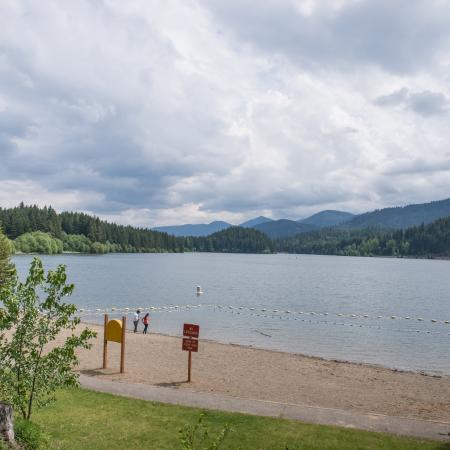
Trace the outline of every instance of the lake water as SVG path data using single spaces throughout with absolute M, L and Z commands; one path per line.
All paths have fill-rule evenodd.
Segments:
M 444 322 L 450 320 L 450 261 L 295 255 L 262 255 L 187 253 L 183 254 L 111 254 L 99 256 L 75 255 L 42 256 L 46 269 L 62 264 L 67 264 L 69 279 L 77 285 L 72 300 L 81 308 L 92 311 L 85 313 L 85 320 L 101 322 L 104 308 L 124 308 L 151 307 L 151 331 L 180 336 L 183 322 L 199 323 L 201 328 L 200 338 L 336 359 L 379 364 L 390 367 L 450 375 L 450 324 Z M 14 256 L 20 275 L 25 274 L 32 256 Z M 195 285 L 200 285 L 205 293 L 196 296 Z

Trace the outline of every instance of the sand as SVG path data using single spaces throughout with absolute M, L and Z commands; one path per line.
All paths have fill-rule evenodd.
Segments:
M 193 353 L 193 383 L 186 383 L 188 353 L 181 351 L 181 338 L 152 334 L 144 335 L 127 332 L 126 374 L 119 374 L 120 344 L 108 343 L 108 369 L 101 370 L 102 360 L 103 332 L 101 327 L 91 326 L 99 332 L 91 350 L 79 351 L 80 364 L 77 370 L 88 375 L 153 385 L 197 391 L 223 393 L 231 396 L 274 401 L 293 404 L 303 404 L 347 410 L 450 422 L 450 377 L 439 377 L 410 372 L 397 371 L 377 366 L 325 360 L 320 358 L 218 343 L 200 340 L 198 353 Z

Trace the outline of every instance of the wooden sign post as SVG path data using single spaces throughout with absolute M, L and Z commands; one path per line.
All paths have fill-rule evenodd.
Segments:
M 191 382 L 192 353 L 193 352 L 198 352 L 199 325 L 191 324 L 184 324 L 183 331 L 183 336 L 182 347 L 182 351 L 189 351 L 188 360 L 188 377 L 187 381 Z
M 104 319 L 104 335 L 103 358 L 103 369 L 107 369 L 107 347 L 108 341 L 116 342 L 121 344 L 120 371 L 120 373 L 124 373 L 125 363 L 125 352 L 126 320 L 126 316 L 122 316 L 122 322 L 116 319 L 110 320 L 108 314 L 105 314 Z

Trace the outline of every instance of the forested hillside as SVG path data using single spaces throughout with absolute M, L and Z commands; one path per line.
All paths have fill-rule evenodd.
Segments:
M 231 227 L 206 237 L 186 237 L 184 243 L 185 247 L 196 251 L 207 252 L 238 253 L 274 253 L 274 243 L 267 235 L 257 230 L 251 228 L 237 227 Z
M 182 251 L 179 241 L 174 237 L 167 234 L 134 227 L 112 224 L 95 217 L 83 213 L 71 212 L 66 212 L 59 214 L 51 207 L 26 206 L 22 204 L 17 207 L 9 209 L 0 209 L 0 222 L 6 235 L 15 242 L 16 250 L 27 252 L 34 250 L 37 242 L 38 248 L 34 251 L 48 253 L 41 248 L 61 246 L 60 241 L 65 251 L 80 251 L 81 247 L 85 251 L 89 246 L 89 253 L 103 253 L 111 251 L 136 252 L 168 251 L 173 252 Z M 49 233 L 45 237 L 43 233 Z
M 253 226 L 253 228 L 260 231 L 264 233 L 268 236 L 273 239 L 296 235 L 302 233 L 310 231 L 316 229 L 316 227 L 312 225 L 298 222 L 286 219 L 281 219 L 279 220 L 275 220 L 269 221 Z
M 429 202 L 430 203 L 408 205 L 403 207 L 396 207 L 386 208 L 365 213 L 357 216 L 342 225 L 341 228 L 357 228 L 361 229 L 368 228 L 391 229 L 403 229 L 414 226 L 417 226 L 423 223 L 428 224 L 440 218 L 446 217 L 450 215 L 450 198 L 444 200 Z
M 359 256 L 406 256 L 429 257 L 450 257 L 450 217 L 439 219 L 430 224 L 411 227 L 404 230 L 385 232 L 376 229 L 354 230 L 342 230 L 330 229 L 302 234 L 297 236 L 276 241 L 276 250 L 282 252 L 293 253 Z
M 262 233 L 256 230 L 236 227 L 232 229 L 219 232 L 207 237 L 187 238 L 171 236 L 166 233 L 109 223 L 98 218 L 83 213 L 71 212 L 64 212 L 59 214 L 51 207 L 26 206 L 22 204 L 17 207 L 8 209 L 0 209 L 0 225 L 8 238 L 13 241 L 15 250 L 24 253 L 40 253 L 53 254 L 65 251 L 69 252 L 92 253 L 125 252 L 149 252 L 222 251 L 252 253 L 269 252 L 273 251 L 273 243 Z

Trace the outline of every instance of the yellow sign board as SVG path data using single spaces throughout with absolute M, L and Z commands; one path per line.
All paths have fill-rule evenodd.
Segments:
M 122 341 L 122 322 L 116 319 L 113 319 L 108 322 L 106 326 L 106 335 L 105 337 L 107 341 L 113 341 L 119 343 L 123 342 Z

